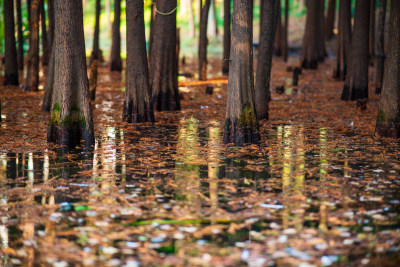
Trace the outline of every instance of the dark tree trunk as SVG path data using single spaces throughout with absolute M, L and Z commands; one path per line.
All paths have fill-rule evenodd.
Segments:
M 121 1 L 122 0 L 115 0 L 114 3 L 114 20 L 112 28 L 112 40 L 111 55 L 111 59 L 110 70 L 113 71 L 122 71 L 121 48 L 120 26 Z M 145 53 L 146 55 L 146 51 L 144 51 Z
M 25 89 L 27 91 L 37 91 L 39 83 L 39 12 L 39 4 L 40 0 L 32 0 L 31 4 L 30 27 L 29 50 L 27 69 L 27 73 Z
M 258 54 L 257 71 L 255 89 L 255 100 L 258 120 L 268 119 L 268 104 L 270 100 L 270 80 L 272 63 L 273 47 L 276 28 L 278 14 L 276 13 L 280 12 L 280 5 L 279 0 L 261 0 L 262 5 L 261 7 L 263 16 L 261 21 L 260 34 L 259 50 Z
M 60 34 L 55 35 L 54 49 L 55 49 L 54 89 L 47 137 L 49 142 L 52 142 L 69 147 L 74 147 L 84 140 L 85 149 L 92 150 L 94 143 L 93 118 L 89 95 L 83 27 L 83 9 L 81 0 L 70 0 L 68 1 L 55 1 L 55 32 Z
M 199 48 L 199 80 L 206 80 L 207 78 L 207 42 L 208 44 L 207 35 L 207 30 L 208 16 L 211 0 L 205 0 L 205 3 L 201 10 L 200 27 Z
M 50 53 L 51 55 L 52 46 L 54 38 L 54 0 L 47 0 L 48 22 L 48 45 Z
M 375 22 L 376 4 L 376 0 L 370 0 L 371 7 L 370 8 L 370 15 L 369 22 L 370 20 L 369 27 L 369 55 L 371 62 L 375 56 Z
M 283 30 L 283 39 L 282 43 L 283 45 L 282 49 L 283 57 L 284 61 L 287 62 L 288 54 L 288 36 L 289 10 L 289 1 L 287 0 L 285 0 L 285 15 L 284 20 L 285 22 Z
M 325 0 L 320 0 L 318 1 L 317 2 L 318 6 L 317 19 L 317 25 L 316 23 L 317 31 L 317 40 L 318 58 L 320 62 L 324 61 L 324 59 L 327 55 L 325 41 L 325 34 L 324 30 L 325 26 L 325 18 L 324 13 L 325 7 L 324 9 L 325 4 Z
M 26 2 L 26 6 L 28 14 L 28 22 L 30 22 L 31 18 L 31 0 L 27 0 Z
M 19 70 L 23 70 L 24 68 L 24 50 L 23 46 L 24 44 L 22 28 L 22 19 L 21 4 L 21 0 L 16 0 L 17 18 L 17 23 L 18 43 L 18 49 L 17 53 L 18 67 Z
M 274 43 L 274 54 L 279 57 L 282 56 L 283 46 L 283 31 L 281 14 L 281 10 L 279 10 L 277 20 L 277 26 Z M 281 8 L 281 2 L 282 1 L 278 0 L 280 8 Z
M 329 0 L 325 24 L 325 34 L 326 40 L 330 40 L 333 38 L 334 34 L 333 30 L 334 30 L 335 19 L 336 1 L 337 0 Z
M 55 51 L 54 46 L 52 46 L 47 75 L 45 87 L 45 92 L 42 107 L 42 111 L 49 112 L 51 107 L 54 85 L 54 80 L 55 60 Z
M 376 132 L 379 136 L 398 138 L 400 137 L 400 57 L 400 1 L 392 0 L 390 10 L 389 34 L 388 47 L 388 56 L 385 61 L 383 85 L 382 86 L 382 93 L 380 99 L 379 108 L 377 117 Z
M 232 39 L 230 60 L 230 67 L 228 83 L 228 94 L 226 116 L 224 134 L 224 143 L 233 143 L 236 145 L 241 145 L 244 143 L 256 143 L 260 140 L 258 119 L 257 118 L 254 99 L 255 97 L 253 79 L 252 30 L 252 0 L 233 0 L 233 7 L 232 30 Z
M 224 27 L 223 48 L 223 56 L 222 73 L 224 74 L 228 74 L 229 72 L 229 58 L 230 54 L 231 34 L 231 0 L 224 0 Z
M 333 77 L 341 80 L 345 80 L 346 75 L 348 67 L 350 63 L 351 47 L 351 1 L 345 0 L 339 0 L 339 7 L 338 30 L 337 46 L 336 61 L 336 65 L 334 71 Z
M 94 60 L 99 60 L 100 58 L 99 40 L 100 22 L 101 1 L 102 0 L 96 0 L 95 22 L 94 36 L 93 39 L 93 50 L 91 56 L 91 62 Z
M 127 30 L 127 46 L 126 79 L 126 85 L 125 98 L 123 112 L 123 121 L 132 123 L 147 122 L 154 122 L 154 115 L 152 106 L 150 100 L 150 87 L 145 38 L 145 31 L 143 10 L 144 6 L 142 0 L 128 0 L 126 4 Z
M 42 51 L 42 64 L 43 66 L 47 66 L 49 62 L 49 50 L 47 36 L 46 18 L 44 6 L 44 0 L 40 0 L 40 11 L 41 27 L 41 31 Z
M 357 100 L 357 106 L 365 110 L 368 97 L 368 46 L 369 30 L 370 8 L 370 1 L 361 0 L 357 0 L 355 8 L 354 27 L 351 48 L 351 56 L 349 73 L 346 75 L 346 79 L 341 98 L 343 100 Z
M 157 10 L 154 23 L 154 36 L 158 37 L 153 40 L 150 57 L 150 83 L 152 90 L 152 102 L 155 108 L 160 111 L 172 111 L 180 109 L 180 104 L 177 79 L 177 71 L 176 36 L 176 14 L 177 0 L 158 0 L 156 8 Z
M 151 10 L 150 27 L 150 31 L 149 46 L 148 50 L 149 56 L 150 59 L 151 55 L 151 54 L 154 37 L 154 25 L 156 13 L 156 3 L 154 2 L 152 2 L 151 6 Z
M 14 11 L 14 4 L 13 0 L 4 0 L 4 25 L 5 47 L 5 70 L 4 85 L 18 85 L 18 69 L 17 54 L 15 36 Z
M 385 56 L 384 47 L 384 35 L 385 29 L 386 11 L 386 7 L 387 1 L 385 0 L 381 0 L 380 3 L 379 13 L 378 26 L 377 52 L 376 57 L 377 55 L 377 60 L 376 81 L 376 94 L 380 94 L 381 92 L 383 78 L 384 70 L 384 63 L 386 55 Z

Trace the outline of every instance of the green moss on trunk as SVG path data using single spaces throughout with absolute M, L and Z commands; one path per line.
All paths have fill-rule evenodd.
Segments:
M 86 124 L 86 120 L 84 115 L 80 110 L 78 107 L 72 107 L 68 115 L 66 115 L 63 119 L 61 116 L 61 108 L 59 104 L 60 103 L 55 103 L 51 112 L 50 116 L 50 120 L 49 122 L 51 126 L 60 126 L 64 127 L 68 129 L 75 128 L 85 128 Z

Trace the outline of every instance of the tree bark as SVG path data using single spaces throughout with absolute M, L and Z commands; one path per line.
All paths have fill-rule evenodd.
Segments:
M 333 77 L 341 80 L 345 80 L 346 74 L 350 63 L 351 47 L 351 2 L 347 0 L 339 0 L 339 8 L 338 31 L 337 46 L 336 61 L 336 65 L 334 71 Z
M 382 92 L 380 100 L 377 118 L 376 131 L 378 135 L 386 137 L 399 138 L 400 136 L 400 56 L 400 1 L 394 1 L 392 0 L 390 10 L 389 32 L 388 51 L 388 56 L 385 61 L 383 85 L 382 86 Z
M 52 102 L 52 98 L 54 86 L 54 80 L 55 60 L 55 51 L 54 46 L 52 46 L 47 75 L 45 87 L 45 92 L 42 107 L 42 111 L 47 112 L 49 112 L 51 107 Z
M 319 21 L 318 18 L 318 12 L 320 11 L 319 6 L 319 0 L 308 0 L 307 11 L 306 26 L 304 35 L 302 48 L 301 55 L 301 59 L 302 67 L 306 69 L 316 69 L 318 65 L 318 61 L 320 60 L 319 54 L 318 43 L 317 39 L 319 34 L 319 30 L 317 25 Z
M 115 0 L 114 3 L 114 21 L 112 27 L 112 41 L 110 65 L 110 70 L 113 71 L 122 71 L 121 49 L 120 25 L 121 5 L 121 0 Z M 144 53 L 147 54 L 145 49 Z
M 55 52 L 54 86 L 47 139 L 51 142 L 69 147 L 74 147 L 84 141 L 84 147 L 88 150 L 92 150 L 94 143 L 93 118 L 89 95 L 85 50 L 83 27 L 83 12 L 81 0 L 71 0 L 67 1 L 55 1 L 55 14 L 56 18 L 55 25 L 55 41 L 54 46 Z
M 260 36 L 258 57 L 255 90 L 255 99 L 257 115 L 258 119 L 268 119 L 269 116 L 268 111 L 268 104 L 270 100 L 270 80 L 272 63 L 273 47 L 276 28 L 278 13 L 280 10 L 280 5 L 279 0 L 262 0 L 262 18 L 260 30 Z
M 150 87 L 148 66 L 147 59 L 145 35 L 144 17 L 143 13 L 144 6 L 142 0 L 127 0 L 126 5 L 127 29 L 127 48 L 126 85 L 125 98 L 123 112 L 123 121 L 132 123 L 147 122 L 154 122 L 154 117 L 153 108 L 150 99 Z
M 18 43 L 18 49 L 17 53 L 18 67 L 19 70 L 23 70 L 24 68 L 24 50 L 23 46 L 24 44 L 22 28 L 22 19 L 21 4 L 21 0 L 16 0 L 17 18 L 17 23 Z
M 330 40 L 333 38 L 334 34 L 333 29 L 334 31 L 335 20 L 336 2 L 336 0 L 329 0 L 328 5 L 327 13 L 325 23 L 325 36 L 326 40 Z
M 39 83 L 39 0 L 32 0 L 31 5 L 30 25 L 29 52 L 27 68 L 27 73 L 25 89 L 27 91 L 37 91 Z
M 376 57 L 377 55 L 377 60 L 376 81 L 376 94 L 380 94 L 381 92 L 383 78 L 384 70 L 384 63 L 386 55 L 385 56 L 384 47 L 384 39 L 385 27 L 386 13 L 386 9 L 387 1 L 385 0 L 381 0 L 380 3 L 379 13 L 378 26 L 377 52 Z
M 277 20 L 277 26 L 274 43 L 274 54 L 279 57 L 282 56 L 283 46 L 283 30 L 282 23 L 281 10 L 279 10 Z M 280 8 L 282 7 L 280 2 L 282 1 L 278 0 Z
M 93 41 L 93 49 L 90 62 L 91 62 L 94 60 L 99 60 L 100 58 L 99 40 L 100 22 L 101 1 L 102 0 L 96 0 L 95 19 L 95 25 Z
M 370 12 L 370 7 L 371 5 L 369 1 L 361 0 L 357 0 L 355 8 L 354 27 L 351 48 L 351 57 L 349 73 L 346 75 L 346 79 L 341 98 L 343 100 L 357 100 L 357 106 L 365 110 L 368 97 L 368 51 L 369 26 Z
M 370 15 L 369 22 L 370 20 L 369 27 L 369 57 L 371 61 L 372 61 L 375 56 L 375 22 L 376 4 L 376 0 L 370 0 L 371 7 L 370 8 Z
M 205 0 L 205 3 L 201 10 L 200 27 L 199 48 L 199 80 L 206 80 L 207 78 L 207 44 L 208 42 L 207 37 L 207 33 L 208 15 L 210 7 L 211 0 Z
M 44 6 L 44 0 L 40 0 L 40 7 L 41 31 L 42 51 L 42 64 L 43 66 L 47 66 L 49 62 L 49 51 L 46 24 L 46 18 Z
M 224 74 L 228 74 L 229 72 L 229 58 L 230 54 L 231 36 L 231 1 L 229 0 L 224 0 L 224 26 L 223 47 L 223 56 L 222 73 Z
M 151 10 L 150 27 L 150 33 L 149 44 L 149 48 L 148 52 L 149 54 L 149 58 L 151 57 L 151 53 L 153 44 L 154 36 L 154 30 L 156 11 L 156 3 L 154 2 L 152 2 L 151 6 Z
M 18 85 L 18 70 L 17 53 L 15 37 L 14 9 L 14 4 L 13 0 L 5 1 L 4 2 L 4 25 L 5 47 L 5 70 L 4 85 Z
M 283 56 L 284 61 L 287 62 L 288 54 L 288 32 L 289 14 L 289 1 L 287 0 L 285 0 L 285 15 L 284 20 L 285 22 L 283 30 L 283 40 L 282 44 L 283 44 L 282 48 Z
M 226 116 L 224 134 L 224 143 L 233 143 L 236 145 L 241 145 L 245 143 L 256 143 L 260 140 L 258 119 L 256 113 L 254 97 L 255 97 L 253 79 L 252 30 L 252 0 L 233 0 L 233 7 L 232 32 L 231 57 L 228 84 L 228 94 Z
M 154 36 L 158 37 L 153 40 L 150 57 L 150 83 L 152 90 L 152 102 L 155 108 L 160 111 L 174 111 L 180 109 L 180 102 L 178 89 L 177 76 L 178 72 L 176 67 L 178 58 L 176 52 L 176 14 L 177 0 L 158 0 L 156 7 L 157 11 L 154 23 Z
M 325 41 L 325 31 L 324 33 L 325 25 L 325 20 L 324 13 L 325 7 L 324 9 L 325 4 L 325 0 L 320 0 L 316 2 L 318 6 L 317 9 L 317 20 L 316 24 L 317 30 L 317 34 L 316 39 L 317 43 L 318 55 L 318 59 L 321 63 L 324 59 L 327 55 Z
M 51 55 L 53 41 L 54 39 L 54 0 L 47 0 L 48 14 L 48 45 L 50 53 Z

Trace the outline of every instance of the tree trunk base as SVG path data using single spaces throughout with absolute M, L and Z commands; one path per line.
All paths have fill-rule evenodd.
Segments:
M 244 125 L 238 122 L 233 122 L 229 119 L 226 119 L 225 122 L 224 136 L 223 138 L 224 144 L 233 143 L 238 146 L 241 146 L 246 143 L 257 144 L 260 139 L 259 129 L 257 125 L 252 124 L 248 124 Z
M 122 62 L 120 61 L 111 61 L 110 68 L 111 71 L 120 71 L 118 72 L 122 71 Z
M 133 100 L 129 100 L 129 101 L 124 103 L 123 112 L 123 119 L 121 119 L 125 122 L 132 123 L 150 122 L 154 123 L 155 119 L 154 116 L 154 112 L 153 114 L 152 109 L 150 106 L 147 110 L 146 109 L 144 114 L 139 114 L 139 111 L 137 106 L 133 104 Z
M 19 83 L 18 78 L 18 74 L 8 74 L 7 76 L 7 73 L 4 77 L 4 85 L 17 85 L 18 87 Z
M 169 89 L 167 93 L 160 93 L 157 95 L 153 97 L 153 102 L 157 111 L 175 111 L 180 110 L 180 103 L 179 94 L 175 95 L 171 95 L 171 94 Z
M 57 126 L 53 125 L 48 127 L 47 141 L 70 148 L 74 148 L 80 145 L 83 139 L 83 146 L 89 150 L 93 150 L 94 148 L 92 144 L 94 144 L 94 141 L 88 131 L 83 129 L 79 127 L 73 127 L 69 128 L 62 126 Z
M 388 122 L 377 122 L 376 127 L 375 134 L 383 137 L 394 138 L 400 138 L 400 123 Z
M 346 85 L 344 85 L 341 96 L 341 100 L 345 101 L 349 101 L 351 99 L 350 94 L 350 87 Z
M 309 61 L 305 59 L 306 60 L 303 60 L 302 64 L 302 68 L 307 69 L 317 69 L 318 64 L 318 60 L 313 60 Z

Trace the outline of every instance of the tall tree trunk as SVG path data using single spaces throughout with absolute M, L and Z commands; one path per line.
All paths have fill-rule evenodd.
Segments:
M 282 56 L 283 46 L 283 29 L 282 25 L 281 8 L 281 0 L 278 0 L 279 2 L 280 9 L 277 15 L 278 15 L 277 20 L 277 26 L 274 43 L 274 54 L 279 57 Z
M 263 13 L 260 30 L 260 37 L 258 57 L 255 90 L 255 100 L 258 120 L 268 119 L 268 104 L 270 100 L 270 80 L 272 63 L 273 47 L 276 28 L 278 13 L 280 10 L 280 5 L 279 0 L 261 0 L 262 5 L 261 7 Z
M 379 108 L 377 117 L 376 132 L 378 135 L 387 137 L 400 138 L 400 56 L 400 1 L 392 0 L 390 10 L 389 34 L 388 47 L 388 56 L 385 61 L 384 74 L 382 89 L 382 93 L 380 99 Z
M 156 3 L 154 2 L 152 2 L 151 7 L 151 13 L 150 26 L 150 30 L 149 47 L 148 51 L 149 57 L 149 58 L 151 57 L 151 53 L 153 44 L 154 36 L 154 27 L 155 23 L 156 9 Z
M 318 43 L 319 30 L 318 23 L 319 21 L 318 16 L 318 12 L 320 12 L 319 5 L 319 0 L 309 0 L 307 6 L 307 11 L 306 26 L 304 35 L 302 48 L 301 55 L 301 59 L 302 67 L 306 69 L 316 69 L 318 65 L 318 61 L 320 60 L 319 54 Z
M 368 46 L 369 30 L 370 8 L 371 5 L 369 1 L 361 0 L 356 0 L 354 23 L 354 27 L 351 48 L 351 56 L 349 73 L 346 75 L 346 79 L 341 98 L 343 100 L 357 100 L 357 107 L 366 108 L 368 96 Z
M 49 50 L 47 36 L 46 18 L 44 6 L 44 0 L 40 0 L 40 11 L 41 27 L 41 31 L 42 51 L 42 64 L 43 66 L 47 66 L 49 62 Z
M 373 59 L 375 56 L 375 22 L 376 4 L 376 0 L 370 0 L 371 7 L 370 8 L 370 15 L 369 22 L 370 20 L 369 29 L 369 54 L 370 60 L 374 60 Z
M 31 0 L 26 0 L 26 6 L 28 14 L 28 22 L 30 22 L 31 18 Z
M 99 40 L 100 22 L 101 1 L 102 0 L 96 0 L 95 20 L 95 25 L 93 41 L 93 50 L 91 56 L 91 62 L 94 60 L 99 60 L 100 58 Z
M 112 38 L 111 57 L 110 62 L 111 60 L 110 69 L 112 71 L 122 71 L 121 48 L 120 26 L 121 1 L 122 0 L 115 0 L 114 3 L 114 21 L 112 27 Z M 144 53 L 147 54 L 145 49 Z
M 4 2 L 4 25 L 5 47 L 5 70 L 4 85 L 18 85 L 18 69 L 17 54 L 15 36 L 14 10 L 14 4 L 13 0 L 5 1 Z
M 54 0 L 47 0 L 48 22 L 48 45 L 50 53 L 51 55 L 52 46 L 54 38 Z
M 206 80 L 207 78 L 207 45 L 208 41 L 207 36 L 207 32 L 208 16 L 211 0 L 205 0 L 205 3 L 201 10 L 200 27 L 199 48 L 199 80 Z
M 126 4 L 127 30 L 127 50 L 126 83 L 126 87 L 123 114 L 123 121 L 132 123 L 145 122 L 149 121 L 154 123 L 154 114 L 150 99 L 150 87 L 148 66 L 147 59 L 145 35 L 144 17 L 143 13 L 144 6 L 142 0 L 128 0 Z
M 336 61 L 336 65 L 334 71 L 333 77 L 341 80 L 345 80 L 346 75 L 348 68 L 350 64 L 351 46 L 351 1 L 345 0 L 339 0 L 339 8 L 338 31 L 337 46 Z
M 228 94 L 224 135 L 224 143 L 233 143 L 236 145 L 241 145 L 244 143 L 256 143 L 260 140 L 258 119 L 257 118 L 254 99 L 255 97 L 253 78 L 252 31 L 252 0 L 233 0 L 233 7 L 232 32 L 231 57 L 228 84 Z
M 386 9 L 387 1 L 385 0 L 381 0 L 380 3 L 379 13 L 378 26 L 377 52 L 376 57 L 377 55 L 377 60 L 376 81 L 376 94 L 380 94 L 381 92 L 383 78 L 384 70 L 384 63 L 386 55 L 385 56 L 384 47 L 384 39 L 385 27 L 386 13 Z
M 82 0 L 57 1 L 55 3 L 55 32 L 60 34 L 56 34 L 54 46 L 55 59 L 54 90 L 47 137 L 49 142 L 52 142 L 69 147 L 74 147 L 84 140 L 85 149 L 92 150 L 94 145 L 94 136 L 92 111 L 89 96 L 88 82 L 86 64 L 85 47 L 83 27 L 83 17 Z
M 324 9 L 325 4 L 325 0 L 318 0 L 317 3 L 318 7 L 317 8 L 317 20 L 316 24 L 317 30 L 317 34 L 316 39 L 317 43 L 318 55 L 318 59 L 321 63 L 324 59 L 327 55 L 325 41 L 325 35 L 324 30 L 325 26 L 325 20 L 324 13 L 325 7 Z
M 325 23 L 325 36 L 326 40 L 330 40 L 333 38 L 334 34 L 333 29 L 334 31 L 335 18 L 336 4 L 336 0 L 329 0 L 328 5 L 327 13 Z
M 222 73 L 224 74 L 228 74 L 229 70 L 229 58 L 230 54 L 231 36 L 231 1 L 229 0 L 224 0 L 224 26 L 223 47 L 223 56 Z
M 17 53 L 18 67 L 19 70 L 23 70 L 24 68 L 24 50 L 23 46 L 24 44 L 22 28 L 22 17 L 21 4 L 21 0 L 16 0 L 17 18 L 17 23 L 18 43 L 18 49 Z
M 287 62 L 288 54 L 288 32 L 289 14 L 289 0 L 285 0 L 285 15 L 284 20 L 285 22 L 283 30 L 283 43 L 282 41 L 283 47 L 282 46 L 283 53 L 283 58 L 285 62 Z
M 177 72 L 176 35 L 176 16 L 177 0 L 158 0 L 156 7 L 157 11 L 154 23 L 154 36 L 158 37 L 153 40 L 150 57 L 150 83 L 152 90 L 152 102 L 155 108 L 160 111 L 167 110 L 172 111 L 180 109 L 180 103 L 177 79 Z
M 27 73 L 25 89 L 27 91 L 37 91 L 39 83 L 39 12 L 39 4 L 40 0 L 32 0 L 31 5 L 30 26 L 29 51 L 27 69 Z
M 45 87 L 45 92 L 42 107 L 42 111 L 49 112 L 51 107 L 54 85 L 54 81 L 55 61 L 55 51 L 54 44 L 51 49 L 51 53 L 49 63 Z M 55 40 L 54 38 L 53 41 Z

